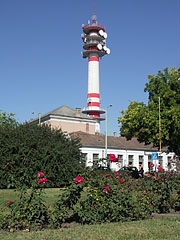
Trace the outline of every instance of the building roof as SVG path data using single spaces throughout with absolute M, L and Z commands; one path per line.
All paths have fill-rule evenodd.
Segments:
M 80 110 L 81 110 L 80 108 L 74 109 L 71 108 L 65 105 L 62 106 L 57 108 L 41 116 L 41 120 L 44 121 L 42 120 L 47 120 L 47 119 L 50 115 L 57 116 L 69 117 L 76 118 L 87 119 L 96 121 L 95 120 L 95 119 L 86 115 L 81 113 Z M 38 121 L 38 118 L 34 118 L 36 119 L 32 119 L 28 122 L 30 122 Z M 79 110 L 79 112 L 76 111 Z
M 55 108 L 57 109 L 51 111 L 44 115 L 51 115 L 49 114 L 54 115 L 58 115 L 72 117 L 77 117 L 77 115 L 76 110 L 73 109 L 65 105 L 62 106 L 58 108 Z M 85 118 L 91 118 L 89 117 L 88 116 L 81 113 L 80 113 L 78 117 Z
M 158 151 L 158 148 L 154 148 L 152 144 L 148 145 L 146 145 L 143 143 L 139 143 L 137 139 L 135 138 L 130 139 L 132 140 L 126 140 L 126 138 L 124 137 L 120 137 L 108 136 L 108 142 L 107 140 L 108 146 L 108 148 L 125 149 L 131 150 L 130 149 L 135 150 L 133 149 L 139 150 L 154 151 Z M 104 148 L 105 146 L 105 135 L 93 135 L 81 132 L 74 132 L 76 133 L 72 133 L 71 136 L 73 138 L 79 138 L 81 143 L 82 147 L 97 147 Z M 164 149 L 163 149 L 164 151 L 166 150 Z

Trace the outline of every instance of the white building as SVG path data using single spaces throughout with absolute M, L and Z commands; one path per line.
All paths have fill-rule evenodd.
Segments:
M 158 160 L 152 160 L 152 153 L 158 152 L 158 149 L 153 147 L 152 145 L 144 145 L 143 143 L 139 143 L 136 138 L 128 141 L 123 137 L 112 136 L 108 136 L 108 145 L 107 154 L 115 154 L 119 159 L 118 163 L 111 163 L 110 168 L 115 171 L 119 170 L 122 166 L 134 166 L 138 168 L 140 164 L 142 164 L 145 172 L 149 171 L 148 170 L 149 163 L 153 163 L 156 167 L 160 166 L 166 170 L 167 170 L 171 163 L 174 153 L 168 153 L 166 149 L 162 149 L 161 157 L 160 155 Z M 82 156 L 85 158 L 87 167 L 92 167 L 94 162 L 101 158 L 105 158 L 105 135 L 92 135 L 81 132 L 77 132 L 72 134 L 71 133 L 72 138 L 79 138 L 82 146 L 81 148 Z

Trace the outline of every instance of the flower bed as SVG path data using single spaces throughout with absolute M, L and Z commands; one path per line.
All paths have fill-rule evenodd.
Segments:
M 39 172 L 32 182 L 30 190 L 28 190 L 22 186 L 19 190 L 19 200 L 16 202 L 12 202 L 11 199 L 7 199 L 7 206 L 9 206 L 10 212 L 7 216 L 1 213 L 0 226 L 1 229 L 39 229 L 47 227 L 56 228 L 61 227 L 63 223 L 67 223 L 72 221 L 76 221 L 83 224 L 91 224 L 107 222 L 114 222 L 136 220 L 148 218 L 153 213 L 167 213 L 170 209 L 174 209 L 176 211 L 180 211 L 180 176 L 175 172 L 165 172 L 160 169 L 157 173 L 152 173 L 140 179 L 134 179 L 122 172 L 106 173 L 95 171 L 87 171 L 80 175 L 73 178 L 70 186 L 64 190 L 64 193 L 59 196 L 59 200 L 55 203 L 53 207 L 47 207 L 42 200 L 43 192 L 43 188 L 48 180 L 45 176 L 45 172 Z

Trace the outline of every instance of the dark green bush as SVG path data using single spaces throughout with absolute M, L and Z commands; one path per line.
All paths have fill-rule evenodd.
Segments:
M 0 188 L 10 187 L 14 187 L 23 181 L 29 187 L 31 187 L 31 180 L 34 173 L 43 169 L 48 173 L 48 181 L 46 187 L 59 187 L 68 185 L 72 175 L 77 175 L 80 170 L 81 172 L 82 165 L 80 162 L 79 140 L 72 140 L 68 138 L 59 130 L 54 130 L 46 125 L 41 126 L 24 124 L 19 126 L 5 128 L 1 126 L 0 127 Z

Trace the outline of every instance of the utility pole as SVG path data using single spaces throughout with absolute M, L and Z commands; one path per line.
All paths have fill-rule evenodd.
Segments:
M 161 119 L 160 108 L 161 110 L 160 101 L 160 97 L 158 97 L 159 99 L 159 137 L 160 151 L 160 156 L 159 154 L 161 160 L 161 150 L 162 152 L 161 145 Z
M 106 107 L 105 114 L 105 124 L 106 122 L 105 127 L 105 158 L 107 158 L 107 109 L 110 107 L 112 107 L 112 105 L 110 105 Z

